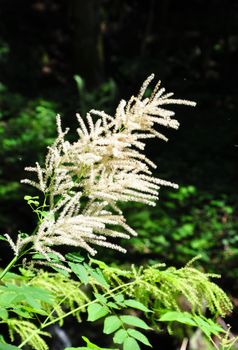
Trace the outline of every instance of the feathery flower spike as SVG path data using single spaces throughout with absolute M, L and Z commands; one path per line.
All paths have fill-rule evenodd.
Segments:
M 152 176 L 151 169 L 156 168 L 155 164 L 143 154 L 146 139 L 157 138 L 167 141 L 167 137 L 157 130 L 157 126 L 167 127 L 177 129 L 180 123 L 174 118 L 174 112 L 165 108 L 168 105 L 173 104 L 195 106 L 195 102 L 181 99 L 175 99 L 172 93 L 165 93 L 165 89 L 160 87 L 160 80 L 156 85 L 150 97 L 143 97 L 148 86 L 154 78 L 154 73 L 144 81 L 137 97 L 132 96 L 129 101 L 122 100 L 117 107 L 115 115 L 111 116 L 102 111 L 92 110 L 88 112 L 84 120 L 78 113 L 77 116 L 79 126 L 77 130 L 79 137 L 77 141 L 71 143 L 64 138 L 70 129 L 62 130 L 60 115 L 56 117 L 58 136 L 53 145 L 49 147 L 43 168 L 37 162 L 35 167 L 26 167 L 27 171 L 36 173 L 36 180 L 25 179 L 21 181 L 36 188 L 45 194 L 48 211 L 42 218 L 37 231 L 34 235 L 26 238 L 18 238 L 16 245 L 7 234 L 6 236 L 17 255 L 26 243 L 32 242 L 34 249 L 47 257 L 50 252 L 56 253 L 60 259 L 64 260 L 63 256 L 54 249 L 58 246 L 63 245 L 74 246 L 85 249 L 92 255 L 96 254 L 96 250 L 91 246 L 97 245 L 125 252 L 124 248 L 107 239 L 128 238 L 137 234 L 127 223 L 122 211 L 119 207 L 119 202 L 139 202 L 154 206 L 158 198 L 160 186 L 170 186 L 178 189 L 178 185 Z

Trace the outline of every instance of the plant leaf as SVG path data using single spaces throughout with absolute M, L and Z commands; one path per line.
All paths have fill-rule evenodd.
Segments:
M 6 287 L 2 287 L 1 289 L 0 287 L 0 292 L 2 289 L 2 294 L 0 296 L 0 306 L 5 307 L 10 307 L 13 303 L 14 299 L 16 298 L 16 294 L 12 292 L 6 291 L 4 291 L 8 288 Z
M 197 324 L 197 327 L 199 327 L 209 339 L 211 336 L 212 335 L 219 335 L 219 333 L 224 333 L 225 331 L 220 325 L 216 324 L 213 320 L 209 319 L 204 318 L 206 317 L 197 316 L 199 315 L 194 315 L 194 319 Z
M 15 346 L 5 343 L 5 344 L 1 342 L 0 343 L 0 350 L 19 350 L 19 348 Z
M 87 284 L 89 282 L 88 273 L 84 266 L 83 265 L 70 262 L 68 264 L 72 270 L 82 282 L 82 283 Z
M 106 334 L 110 334 L 114 332 L 123 325 L 119 317 L 112 315 L 114 316 L 109 316 L 105 318 L 104 323 L 103 333 Z
M 107 303 L 108 307 L 118 309 L 120 309 L 120 306 L 117 306 L 119 305 L 113 302 L 109 302 Z
M 84 261 L 84 257 L 83 257 L 77 252 L 73 252 L 71 253 L 67 253 L 66 256 L 67 260 L 71 261 L 72 262 L 79 263 L 83 261 Z
M 140 302 L 132 299 L 127 299 L 129 300 L 125 300 L 124 303 L 125 305 L 130 307 L 133 308 L 138 309 L 145 312 L 153 312 L 150 310 L 144 305 Z
M 122 294 L 118 294 L 114 296 L 114 298 L 117 303 L 120 303 L 124 302 L 124 295 Z
M 152 346 L 149 341 L 147 337 L 145 335 L 138 331 L 134 329 L 128 329 L 127 331 L 129 335 L 136 339 L 137 340 L 148 346 L 152 347 Z
M 108 307 L 109 305 L 109 303 L 107 303 L 107 298 L 104 296 L 98 293 L 94 293 L 95 298 L 99 300 L 102 304 L 106 304 L 106 302 Z
M 101 306 L 103 305 L 96 303 L 94 303 L 89 305 L 87 310 L 88 312 L 88 318 L 87 320 L 92 322 L 105 316 L 109 313 L 109 309 L 105 306 Z
M 128 315 L 124 315 L 119 318 L 123 321 L 122 322 L 127 324 L 130 325 L 141 328 L 146 329 L 150 329 L 150 328 L 144 321 L 139 318 L 135 316 Z
M 22 317 L 27 318 L 28 318 L 28 319 L 32 317 L 32 314 L 29 312 L 24 308 L 14 307 L 11 311 Z
M 138 343 L 134 338 L 128 337 L 127 337 L 124 342 L 123 345 L 123 350 L 140 350 L 140 347 Z
M 109 285 L 106 280 L 102 272 L 99 268 L 94 269 L 89 266 L 90 265 L 85 264 L 84 265 L 87 269 L 91 276 L 101 285 L 106 288 L 109 288 Z
M 193 315 L 189 314 L 188 312 L 172 311 L 168 311 L 160 317 L 159 321 L 164 322 L 174 322 L 174 321 L 178 322 L 191 326 L 197 326 L 196 322 L 193 319 Z
M 121 329 L 119 330 L 115 333 L 115 334 L 113 338 L 113 342 L 117 344 L 122 344 L 128 336 L 128 334 L 126 330 L 122 329 Z
M 4 319 L 2 320 L 7 320 L 8 316 L 8 311 L 4 308 L 1 307 L 0 310 L 0 318 Z

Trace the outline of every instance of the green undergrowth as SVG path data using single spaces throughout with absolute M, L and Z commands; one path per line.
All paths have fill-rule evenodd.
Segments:
M 178 266 L 186 263 L 190 259 L 200 254 L 202 265 L 211 271 L 223 274 L 228 278 L 234 279 L 234 288 L 237 288 L 236 281 L 238 274 L 236 262 L 238 254 L 237 244 L 238 240 L 238 234 L 237 209 L 234 199 L 227 195 L 216 195 L 200 191 L 193 186 L 182 187 L 176 192 L 161 193 L 161 200 L 157 207 L 151 208 L 146 208 L 139 204 L 127 205 L 127 215 L 129 224 L 133 225 L 138 232 L 138 236 L 130 241 L 130 251 L 134 253 L 135 260 L 138 256 L 146 259 L 150 258 L 154 260 L 165 261 L 169 264 L 175 264 Z
M 71 276 L 66 270 L 54 271 L 46 271 L 35 267 L 21 268 L 18 273 L 7 273 L 0 288 L 0 324 L 8 327 L 10 336 L 2 337 L 0 345 L 2 350 L 10 349 L 4 343 L 10 341 L 20 341 L 19 349 L 23 348 L 25 344 L 29 344 L 33 350 L 48 350 L 47 339 L 50 335 L 47 328 L 52 324 L 59 323 L 61 327 L 67 317 L 74 316 L 76 322 L 81 322 L 84 313 L 87 317 L 88 327 L 95 321 L 99 322 L 98 326 L 104 334 L 109 336 L 111 347 L 119 349 L 122 343 L 124 350 L 140 349 L 140 344 L 151 346 L 148 330 L 161 333 L 168 327 L 169 332 L 173 332 L 174 327 L 186 333 L 186 329 L 194 329 L 199 328 L 210 341 L 214 335 L 222 342 L 226 332 L 216 321 L 217 315 L 224 316 L 231 311 L 232 307 L 230 300 L 222 290 L 212 281 L 217 275 L 204 273 L 192 267 L 192 262 L 179 269 L 159 264 L 145 267 L 132 265 L 129 269 L 122 266 L 110 266 L 103 262 L 93 259 L 85 260 L 77 254 L 67 254 L 67 260 L 64 264 L 72 269 Z M 88 340 L 87 349 L 105 349 L 98 346 L 92 347 L 92 343 Z M 40 258 L 37 254 L 36 259 Z

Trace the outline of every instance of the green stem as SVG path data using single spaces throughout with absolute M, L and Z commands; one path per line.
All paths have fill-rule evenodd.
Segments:
M 13 266 L 14 266 L 17 261 L 23 256 L 31 250 L 31 248 L 27 248 L 29 249 L 24 250 L 19 254 L 15 256 L 14 257 L 5 268 L 1 273 L 0 276 L 0 282 L 6 274 L 11 268 Z
M 5 275 L 17 261 L 20 257 L 19 255 L 18 255 L 14 257 L 6 267 L 1 273 L 0 276 L 0 280 L 2 280 L 2 279 Z
M 33 336 L 41 331 L 45 328 L 51 325 L 56 323 L 61 320 L 88 306 L 99 301 L 99 299 L 94 299 L 94 300 L 87 303 L 76 308 L 75 309 L 68 312 L 63 315 L 56 318 L 50 321 L 45 323 L 45 322 L 33 333 L 30 334 L 18 347 L 19 349 L 26 345 Z M 123 285 L 118 286 L 113 289 L 110 291 L 106 292 L 103 296 L 106 297 L 110 297 L 111 295 L 111 293 L 113 293 L 117 290 L 129 286 L 133 284 L 138 281 L 134 280 L 136 281 L 129 282 Z

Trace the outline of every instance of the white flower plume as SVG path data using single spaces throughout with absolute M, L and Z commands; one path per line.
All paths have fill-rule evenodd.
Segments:
M 26 168 L 27 171 L 36 173 L 36 181 L 26 179 L 21 181 L 35 187 L 44 193 L 48 206 L 48 212 L 42 219 L 35 234 L 26 238 L 19 238 L 14 248 L 17 254 L 26 243 L 32 242 L 35 250 L 46 256 L 50 252 L 54 252 L 63 260 L 63 256 L 54 250 L 55 246 L 64 245 L 81 247 L 93 255 L 97 252 L 91 245 L 99 245 L 124 252 L 125 250 L 118 245 L 107 241 L 108 237 L 115 238 L 128 238 L 137 233 L 126 224 L 126 220 L 119 206 L 119 202 L 126 202 L 131 201 L 144 203 L 150 205 L 155 205 L 161 185 L 177 188 L 176 184 L 153 177 L 151 170 L 157 166 L 143 154 L 146 139 L 157 137 L 166 141 L 166 136 L 156 130 L 157 125 L 176 129 L 180 126 L 177 120 L 173 119 L 174 113 L 165 107 L 170 104 L 179 104 L 191 106 L 195 106 L 195 102 L 172 98 L 172 93 L 164 94 L 165 89 L 160 88 L 160 81 L 156 86 L 150 97 L 144 97 L 145 91 L 155 75 L 151 74 L 143 84 L 137 97 L 132 96 L 128 102 L 122 100 L 117 107 L 115 115 L 111 116 L 102 111 L 92 110 L 87 114 L 85 120 L 77 113 L 77 117 L 79 124 L 77 131 L 79 137 L 77 141 L 71 143 L 64 138 L 70 129 L 62 130 L 60 115 L 57 115 L 57 124 L 58 136 L 52 146 L 48 148 L 48 153 L 45 160 L 45 164 L 42 168 L 38 163 L 33 167 Z

